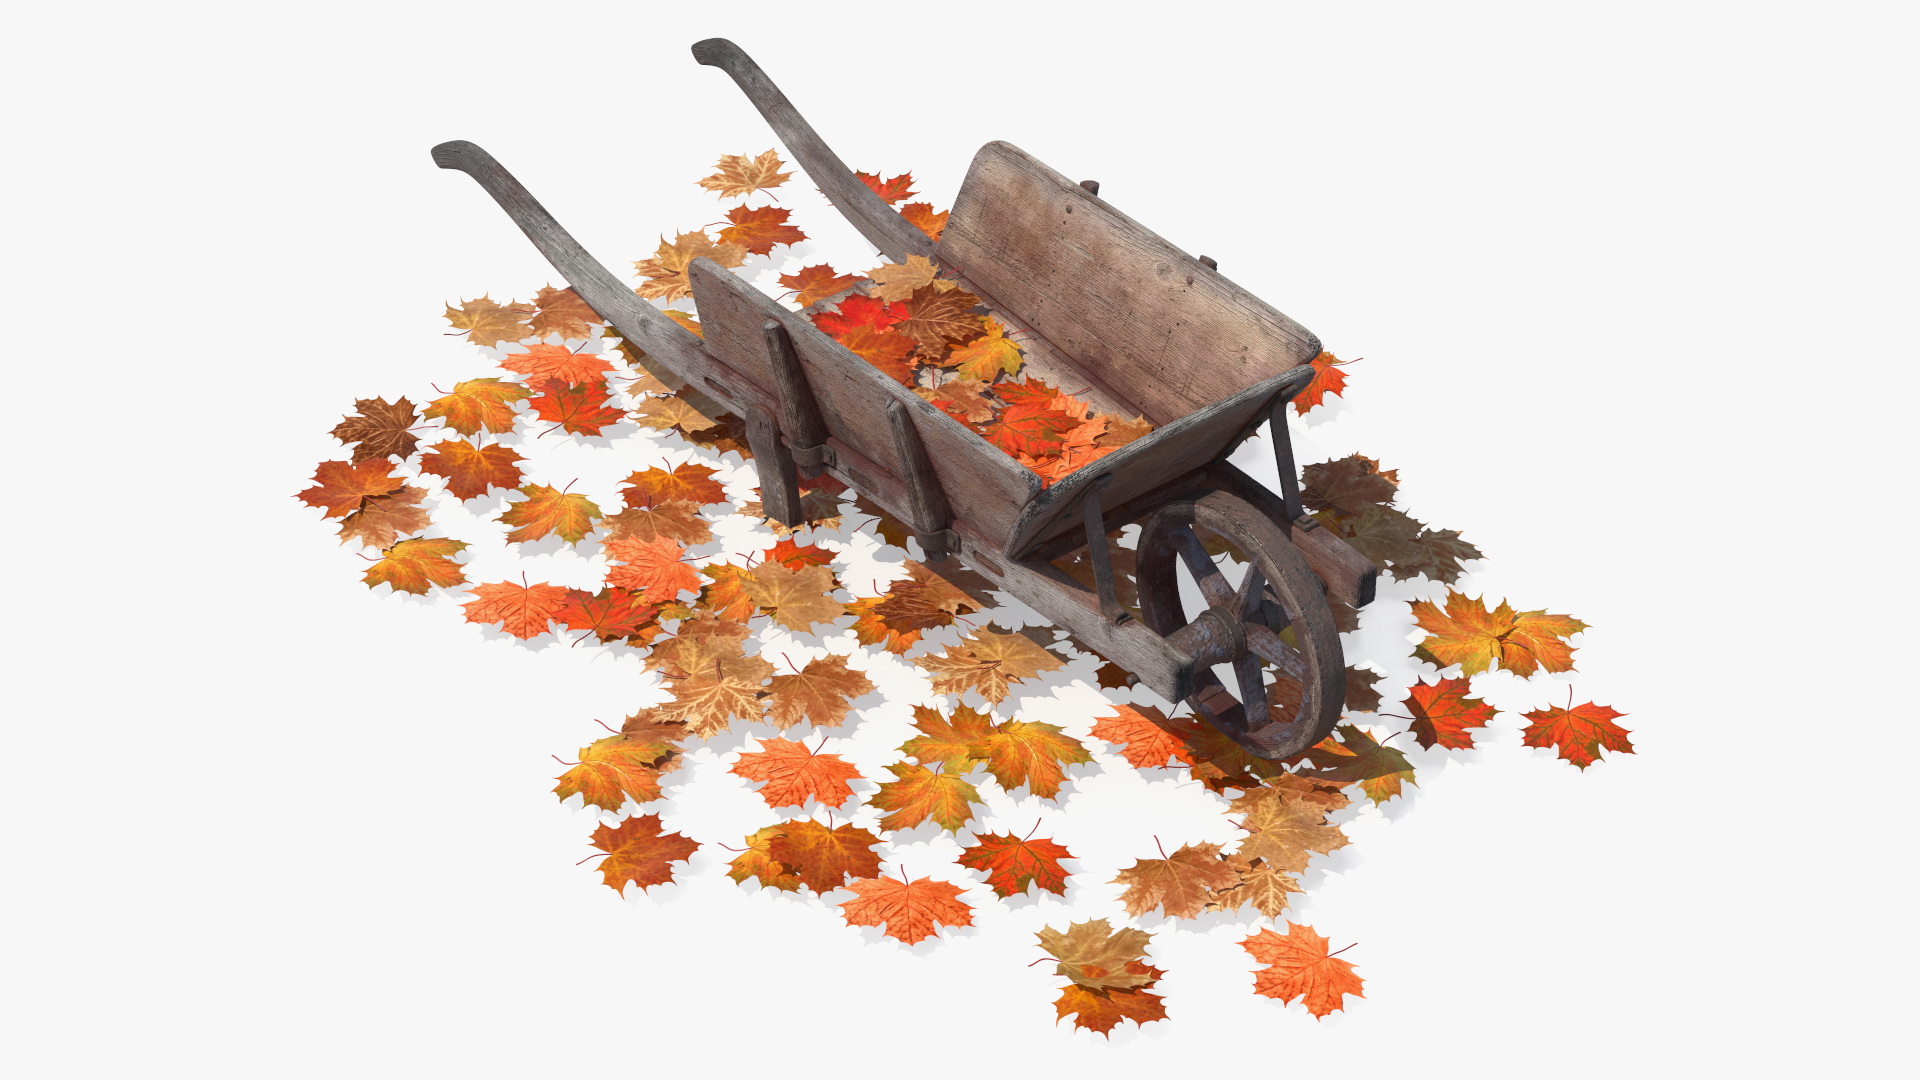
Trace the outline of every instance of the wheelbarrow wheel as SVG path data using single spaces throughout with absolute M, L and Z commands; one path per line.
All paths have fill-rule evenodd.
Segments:
M 1195 658 L 1188 702 L 1196 713 L 1256 756 L 1269 759 L 1292 757 L 1326 737 L 1338 721 L 1344 695 L 1344 660 L 1323 584 L 1276 523 L 1247 503 L 1222 491 L 1165 505 L 1147 519 L 1137 546 L 1137 579 L 1143 623 Z M 1236 585 L 1207 549 L 1209 537 L 1246 569 Z M 1180 592 L 1183 573 L 1209 606 L 1190 620 Z M 1231 664 L 1236 685 L 1230 689 L 1212 668 Z

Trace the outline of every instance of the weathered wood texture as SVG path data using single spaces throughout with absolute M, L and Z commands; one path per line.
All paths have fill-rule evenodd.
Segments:
M 1292 543 L 1315 573 L 1326 583 L 1329 594 L 1356 608 L 1363 607 L 1374 599 L 1379 570 L 1372 561 L 1360 554 L 1323 526 L 1310 529 L 1293 528 L 1289 533 Z M 1276 523 L 1286 521 L 1281 498 L 1235 466 L 1221 459 L 1206 468 L 1207 484 L 1233 495 L 1258 509 Z
M 1159 425 L 1229 398 L 1291 367 L 1309 362 L 1321 350 L 1317 336 L 1015 146 L 995 141 L 980 149 L 961 187 L 938 247 L 941 260 L 957 266 L 1002 308 L 1022 313 L 1085 373 L 1116 397 L 1131 397 L 1148 419 Z

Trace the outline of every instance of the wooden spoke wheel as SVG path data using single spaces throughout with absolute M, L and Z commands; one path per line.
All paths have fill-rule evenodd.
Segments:
M 1146 520 L 1138 545 L 1136 576 L 1144 624 L 1195 658 L 1189 702 L 1195 712 L 1258 757 L 1273 759 L 1292 756 L 1326 738 L 1338 720 L 1344 695 L 1344 660 L 1323 585 L 1277 525 L 1254 507 L 1222 491 L 1176 502 L 1160 508 Z M 1206 549 L 1209 536 L 1225 544 L 1247 570 L 1238 585 L 1231 583 Z M 1209 607 L 1190 620 L 1179 588 L 1183 571 L 1197 587 Z M 1231 663 L 1237 685 L 1229 689 L 1211 669 Z

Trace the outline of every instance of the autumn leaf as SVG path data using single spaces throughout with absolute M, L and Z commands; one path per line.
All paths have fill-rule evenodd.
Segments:
M 1344 458 L 1322 463 L 1308 464 L 1302 471 L 1301 497 L 1305 508 L 1315 511 L 1330 510 L 1342 516 L 1355 516 L 1372 507 L 1390 505 L 1396 497 L 1397 485 L 1391 476 L 1380 471 L 1376 462 L 1357 453 Z
M 1190 728 L 1177 729 L 1174 733 L 1185 742 L 1192 760 L 1191 775 L 1211 791 L 1220 792 L 1230 788 L 1250 789 L 1286 772 L 1286 766 L 1281 762 L 1253 756 L 1242 746 L 1209 723 L 1197 722 Z
M 1098 718 L 1091 731 L 1092 736 L 1123 746 L 1122 757 L 1135 768 L 1166 768 L 1171 758 L 1190 766 L 1196 763 L 1187 739 L 1203 721 L 1190 717 L 1172 721 L 1155 706 L 1107 703 L 1115 715 Z
M 982 803 L 976 787 L 956 773 L 935 772 L 917 764 L 893 764 L 885 767 L 896 776 L 894 780 L 880 783 L 879 790 L 867 799 L 869 804 L 878 809 L 892 811 L 879 822 L 883 832 L 912 828 L 930 819 L 946 831 L 958 831 L 973 817 L 972 806 Z
M 1414 770 L 1400 751 L 1375 741 L 1369 733 L 1353 725 L 1341 724 L 1333 736 L 1305 752 L 1306 756 L 1319 770 L 1312 775 L 1316 779 L 1359 784 L 1366 796 L 1377 804 L 1401 794 L 1401 782 L 1413 783 Z
M 1050 456 L 1058 451 L 1066 433 L 1079 425 L 1074 419 L 1043 405 L 1024 403 L 1008 406 L 993 423 L 987 425 L 982 434 L 992 444 L 1010 455 L 1025 454 L 1036 459 Z
M 674 501 L 661 503 L 651 508 L 629 507 L 616 514 L 603 518 L 601 524 L 607 528 L 606 541 L 637 540 L 650 541 L 667 538 L 685 545 L 703 544 L 712 539 L 711 525 L 699 515 L 699 507 L 692 502 Z
M 664 797 L 659 782 L 661 762 L 676 755 L 671 747 L 664 751 L 658 744 L 615 734 L 598 740 L 578 752 L 578 763 L 559 777 L 554 792 L 562 801 L 581 793 L 584 804 L 615 812 L 620 810 L 629 797 L 636 803 L 644 803 Z
M 1155 983 L 1149 982 L 1140 988 L 1128 990 L 1093 990 L 1077 983 L 1064 987 L 1056 1003 L 1057 1021 L 1074 1015 L 1074 1026 L 1110 1037 L 1110 1032 L 1122 1020 L 1132 1020 L 1138 1025 L 1167 1018 L 1162 996 L 1146 990 Z M 1155 981 L 1163 974 L 1158 970 L 1135 960 L 1126 967 L 1127 972 L 1145 974 Z
M 609 406 L 610 392 L 603 379 L 570 385 L 555 379 L 547 379 L 534 384 L 539 393 L 528 402 L 540 420 L 558 424 L 569 433 L 588 436 L 600 435 L 604 427 L 618 423 L 628 418 L 624 410 Z
M 843 723 L 851 707 L 851 701 L 876 690 L 876 686 L 862 673 L 848 668 L 845 656 L 827 655 L 810 661 L 795 674 L 777 673 L 771 678 L 768 721 L 784 730 L 799 724 L 803 719 L 817 728 L 838 726 Z
M 773 838 L 784 835 L 784 826 L 776 825 L 762 828 L 744 840 L 746 850 L 729 862 L 728 878 L 743 884 L 748 877 L 755 877 L 763 887 L 786 891 L 797 891 L 801 886 L 801 881 L 787 866 L 773 857 L 770 849 Z
M 856 177 L 889 204 L 908 198 L 918 193 L 910 190 L 913 181 L 910 174 L 902 174 L 883 181 L 878 174 L 855 172 Z
M 494 489 L 511 489 L 520 486 L 522 474 L 516 463 L 525 459 L 518 452 L 498 443 L 479 448 L 464 439 L 456 437 L 429 447 L 421 459 L 420 472 L 445 477 L 448 492 L 462 500 L 474 498 Z
M 593 846 L 610 853 L 599 865 L 605 884 L 623 894 L 628 883 L 645 888 L 675 880 L 669 864 L 676 861 L 686 861 L 700 845 L 679 833 L 662 833 L 660 815 L 650 814 L 624 820 L 614 827 L 601 824 L 590 837 Z
M 935 694 L 960 694 L 977 692 L 990 703 L 997 703 L 1007 697 L 1011 683 L 1024 681 L 1065 665 L 1061 659 L 1019 634 L 997 632 L 991 627 L 983 626 L 940 654 L 919 657 L 913 662 L 931 675 Z
M 526 316 L 531 313 L 527 308 L 513 305 L 503 306 L 485 297 L 467 301 L 458 309 L 447 305 L 445 316 L 454 328 L 467 332 L 468 340 L 476 345 L 492 347 L 503 341 L 519 341 L 531 334 Z
M 1056 407 L 1066 395 L 1053 385 L 1029 375 L 1016 382 L 1010 380 L 993 386 L 993 391 L 1006 405 L 1039 405 L 1063 413 L 1067 411 L 1066 406 Z
M 369 569 L 362 580 L 371 588 L 386 582 L 394 591 L 424 594 L 430 586 L 450 587 L 466 581 L 463 571 L 451 558 L 467 547 L 466 543 L 443 538 L 419 538 L 399 541 L 383 553 L 384 557 Z
M 692 291 L 686 269 L 695 258 L 706 257 L 723 267 L 736 267 L 745 261 L 747 254 L 745 247 L 731 243 L 716 243 L 703 230 L 680 233 L 673 241 L 662 240 L 654 258 L 634 262 L 637 275 L 649 279 L 635 291 L 644 299 L 675 299 L 692 296 Z
M 603 383 L 605 376 L 613 371 L 612 365 L 596 353 L 576 353 L 560 345 L 534 343 L 526 346 L 526 352 L 507 352 L 500 361 L 500 366 L 518 375 L 531 386 L 548 379 L 566 384 Z
M 923 355 L 942 355 L 952 345 L 970 340 L 984 333 L 985 317 L 972 311 L 981 301 L 976 295 L 957 288 L 940 289 L 936 283 L 918 287 L 904 301 L 907 315 L 890 329 L 914 341 Z M 963 377 L 978 377 L 962 373 Z
M 1467 749 L 1474 745 L 1470 728 L 1483 727 L 1493 719 L 1496 710 L 1481 699 L 1468 696 L 1469 680 L 1462 678 L 1452 678 L 1429 684 L 1423 681 L 1413 686 L 1403 706 L 1413 718 L 1410 729 L 1423 749 L 1437 744 L 1448 749 Z
M 1362 997 L 1363 980 L 1353 974 L 1353 964 L 1328 954 L 1327 941 L 1310 927 L 1289 922 L 1289 932 L 1283 935 L 1266 928 L 1239 943 L 1256 961 L 1269 966 L 1255 972 L 1254 993 L 1287 1002 L 1302 998 L 1308 1011 L 1317 1018 L 1342 1009 L 1344 996 Z
M 919 641 L 920 633 L 917 629 L 903 633 L 890 628 L 877 613 L 877 608 L 887 600 L 885 596 L 854 598 L 845 605 L 847 612 L 855 616 L 852 628 L 857 640 L 864 645 L 878 645 L 896 655 L 903 654 Z
M 404 396 L 390 404 L 382 398 L 360 399 L 355 402 L 356 414 L 345 417 L 330 433 L 343 444 L 356 445 L 352 458 L 355 464 L 374 458 L 392 457 L 403 462 L 412 455 L 419 439 L 407 430 L 416 420 L 415 408 Z
M 1293 874 L 1259 860 L 1250 861 L 1237 857 L 1231 857 L 1226 861 L 1238 877 L 1234 885 L 1214 893 L 1207 910 L 1234 911 L 1249 903 L 1262 914 L 1270 918 L 1277 918 L 1288 908 L 1291 895 L 1305 892 Z
M 1091 758 L 1079 741 L 1065 735 L 1061 728 L 1050 724 L 1010 720 L 996 725 L 985 741 L 985 763 L 990 774 L 1010 793 L 1025 784 L 1033 795 L 1044 798 L 1057 797 L 1064 774 L 1063 765 L 1091 762 Z
M 1239 817 L 1246 834 L 1236 853 L 1245 860 L 1257 859 L 1278 870 L 1293 872 L 1305 871 L 1314 853 L 1329 853 L 1350 844 L 1340 827 L 1325 822 L 1328 813 L 1346 806 L 1349 800 L 1330 785 L 1289 774 L 1277 778 L 1271 786 L 1252 788 L 1235 797 L 1226 813 Z
M 985 393 L 988 389 L 987 383 L 974 378 L 960 378 L 947 381 L 936 388 L 912 387 L 915 393 L 951 416 L 965 423 L 976 424 L 992 420 L 996 402 Z
M 988 872 L 987 883 L 999 897 L 1006 898 L 1026 892 L 1030 884 L 1037 884 L 1040 889 L 1064 896 L 1067 872 L 1059 861 L 1073 857 L 1067 848 L 1049 839 L 1021 839 L 1012 835 L 979 834 L 975 844 L 963 848 L 958 858 L 959 865 Z
M 1423 527 L 1403 552 L 1396 555 L 1391 569 L 1395 576 L 1404 579 L 1417 574 L 1438 582 L 1452 584 L 1464 571 L 1461 563 L 1485 558 L 1478 548 L 1461 539 L 1458 531 Z
M 1317 405 L 1321 404 L 1327 395 L 1342 396 L 1347 376 L 1337 368 L 1356 361 L 1339 361 L 1333 354 L 1322 351 L 1310 362 L 1314 373 L 1310 383 L 1293 398 L 1293 406 L 1297 414 L 1304 415 Z
M 736 244 L 746 248 L 750 254 L 767 255 L 776 244 L 790 245 L 806 240 L 808 236 L 799 229 L 785 223 L 790 215 L 790 210 L 770 206 L 751 209 L 744 206 L 736 206 L 728 211 L 727 218 L 731 224 L 720 231 L 719 237 L 722 244 Z
M 698 593 L 704 584 L 694 568 L 681 561 L 685 551 L 681 544 L 669 537 L 650 541 L 632 539 L 603 541 L 602 548 L 608 558 L 622 564 L 611 567 L 605 579 L 608 585 L 643 591 L 649 602 L 658 603 L 675 599 L 681 592 Z
M 641 636 L 657 615 L 658 609 L 641 594 L 624 588 L 609 588 L 592 593 L 574 589 L 567 590 L 567 595 L 552 617 L 570 629 L 591 631 L 601 641 Z
M 501 582 L 474 586 L 472 592 L 474 599 L 463 605 L 466 621 L 478 624 L 499 623 L 505 633 L 526 641 L 547 632 L 550 624 L 573 590 L 545 583 L 529 585 Z
M 644 663 L 648 670 L 665 670 L 673 678 L 684 678 L 694 673 L 713 670 L 715 660 L 744 658 L 744 641 L 750 634 L 749 628 L 742 623 L 713 616 L 709 611 L 696 609 L 681 622 L 675 635 L 657 643 Z
M 941 366 L 952 368 L 960 379 L 991 383 L 1002 374 L 1013 375 L 1021 369 L 1024 357 L 1018 345 L 1006 336 L 1006 326 L 990 316 L 985 322 L 984 334 L 955 347 L 939 362 Z
M 930 203 L 914 202 L 902 206 L 899 211 L 902 218 L 936 241 L 940 239 L 949 216 L 949 211 L 935 212 Z
M 803 806 L 810 797 L 825 806 L 840 808 L 853 793 L 848 781 L 862 778 L 857 767 L 835 754 L 821 754 L 796 741 L 762 738 L 759 751 L 744 752 L 729 771 L 746 779 L 767 782 L 759 793 L 770 807 Z
M 1464 677 L 1488 670 L 1495 663 L 1518 676 L 1527 677 L 1539 670 L 1557 672 L 1572 671 L 1571 648 L 1563 639 L 1587 628 L 1587 624 L 1568 616 L 1551 614 L 1543 610 L 1516 612 L 1503 600 L 1492 612 L 1487 610 L 1482 599 L 1471 599 L 1449 587 L 1444 612 L 1430 601 L 1414 601 L 1411 605 L 1417 625 L 1431 635 L 1419 644 L 1443 666 L 1459 663 Z
M 851 275 L 836 273 L 829 264 L 818 264 L 813 266 L 803 267 L 798 273 L 779 275 L 778 283 L 797 292 L 795 302 L 802 308 L 808 307 L 822 300 L 852 288 L 859 282 Z
M 972 926 L 970 907 L 960 900 L 962 889 L 947 882 L 924 878 L 907 881 L 883 876 L 856 880 L 845 885 L 858 897 L 841 905 L 844 920 L 851 926 L 885 926 L 884 934 L 910 945 L 936 934 L 935 924 L 957 927 Z
M 791 173 L 778 171 L 784 164 L 773 149 L 754 157 L 743 155 L 721 155 L 714 175 L 696 182 L 700 188 L 716 192 L 722 198 L 746 197 L 757 191 L 768 190 L 780 186 L 791 177 Z
M 1620 753 L 1633 753 L 1628 737 L 1630 731 L 1610 722 L 1626 714 L 1591 702 L 1573 707 L 1569 693 L 1569 708 L 1551 707 L 1521 714 L 1531 722 L 1523 731 L 1523 745 L 1534 747 L 1557 747 L 1559 758 L 1572 763 L 1582 770 L 1599 759 L 1599 750 L 1604 749 Z
M 915 348 L 913 341 L 889 329 L 877 330 L 870 326 L 854 326 L 837 339 L 849 351 L 860 357 L 889 377 L 905 385 L 912 385 L 915 366 L 911 359 Z
M 798 570 L 808 566 L 830 566 L 836 556 L 834 552 L 817 544 L 800 545 L 790 538 L 779 539 L 772 548 L 764 550 L 761 561 L 778 563 L 791 569 Z
M 587 339 L 594 335 L 595 327 L 605 322 L 572 288 L 555 289 L 549 284 L 538 291 L 533 301 L 538 310 L 530 320 L 530 327 L 534 336 L 543 338 L 557 332 L 565 339 Z
M 1137 416 L 1131 420 L 1111 414 L 1105 414 L 1108 420 L 1107 430 L 1096 440 L 1096 445 L 1106 448 L 1116 449 L 1144 437 L 1153 430 L 1153 425 L 1141 416 Z
M 369 499 L 389 495 L 403 487 L 405 478 L 389 475 L 394 466 L 387 458 L 373 458 L 362 462 L 328 461 L 318 465 L 313 478 L 317 485 L 297 493 L 295 497 L 311 506 L 324 508 L 326 518 L 344 517 L 364 506 Z
M 656 430 L 678 429 L 685 435 L 713 427 L 714 421 L 688 404 L 678 396 L 648 398 L 638 403 L 630 414 L 637 425 Z
M 926 257 L 919 255 L 909 255 L 905 263 L 887 262 L 867 273 L 873 284 L 870 294 L 883 301 L 905 301 L 918 290 L 934 284 L 938 278 L 939 268 Z
M 887 303 L 858 293 L 840 299 L 834 310 L 815 312 L 810 317 L 818 328 L 837 340 L 859 326 L 877 330 L 885 330 L 907 316 L 906 304 L 898 302 Z
M 532 391 L 522 385 L 493 378 L 464 380 L 456 384 L 452 392 L 430 403 L 424 414 L 427 419 L 443 419 L 448 427 L 464 435 L 472 436 L 483 430 L 501 434 L 512 429 L 515 419 L 511 403 L 532 397 Z
M 510 505 L 496 521 L 517 527 L 505 537 L 509 543 L 520 543 L 539 539 L 548 535 L 557 535 L 569 543 L 577 543 L 593 529 L 602 514 L 596 504 L 580 495 L 567 493 L 547 485 L 528 484 L 516 490 L 526 499 Z
M 1160 859 L 1137 860 L 1133 866 L 1121 871 L 1112 883 L 1128 886 L 1120 899 L 1130 915 L 1141 916 L 1158 907 L 1169 917 L 1190 918 L 1201 913 L 1209 901 L 1211 891 L 1230 887 L 1237 882 L 1237 875 L 1221 857 L 1221 845 L 1211 843 L 1188 844 Z
M 780 625 L 792 630 L 808 633 L 814 624 L 829 623 L 845 613 L 845 605 L 832 599 L 830 594 L 835 588 L 832 572 L 823 566 L 809 566 L 794 570 L 777 563 L 763 563 L 743 579 L 742 586 L 757 608 Z
M 343 518 L 339 532 L 343 543 L 349 539 L 357 540 L 366 546 L 382 549 L 392 546 L 400 536 L 425 530 L 432 523 L 428 512 L 417 503 L 429 493 L 423 488 L 404 486 L 388 495 L 364 499 L 360 509 Z
M 764 710 L 759 700 L 762 688 L 773 667 L 761 657 L 717 657 L 709 664 L 701 664 L 686 677 L 672 682 L 666 687 L 675 699 L 663 707 L 668 718 L 686 723 L 695 737 L 706 738 L 725 730 L 735 718 L 757 720 Z
M 991 716 L 964 706 L 957 706 L 950 717 L 928 707 L 916 705 L 912 707 L 915 727 L 921 734 L 903 744 L 900 749 L 902 753 L 925 765 L 940 764 L 948 773 L 959 773 L 971 770 L 973 761 L 985 757 L 988 737 L 993 733 L 994 721 Z
M 905 561 L 909 577 L 893 582 L 875 611 L 889 629 L 898 632 L 915 631 L 952 624 L 958 615 L 980 610 L 979 604 L 969 595 L 924 565 L 912 560 Z
M 880 862 L 871 849 L 881 840 L 869 831 L 846 824 L 830 829 L 809 819 L 786 822 L 769 841 L 768 849 L 770 857 L 787 866 L 794 877 L 819 894 L 841 886 L 849 875 L 858 879 L 879 876 Z
M 1094 990 L 1131 989 L 1152 984 L 1157 976 L 1150 970 L 1130 971 L 1128 965 L 1143 961 L 1151 934 L 1128 926 L 1115 931 L 1104 918 L 1070 924 L 1065 933 L 1046 926 L 1036 934 L 1042 948 L 1058 960 L 1056 973 L 1068 978 L 1078 985 Z
M 743 623 L 753 614 L 754 605 L 744 586 L 751 572 L 743 567 L 720 563 L 701 566 L 701 571 L 710 581 L 703 589 L 698 605 L 712 611 L 717 618 L 736 623 Z
M 628 507 L 653 507 L 665 502 L 683 501 L 701 505 L 726 503 L 728 499 L 723 486 L 712 478 L 719 470 L 713 467 L 688 462 L 674 466 L 671 470 L 652 467 L 631 473 L 623 482 L 622 497 Z

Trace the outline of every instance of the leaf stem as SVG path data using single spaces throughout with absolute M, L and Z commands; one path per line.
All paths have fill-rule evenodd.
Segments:
M 550 755 L 550 757 L 564 765 L 573 766 L 577 766 L 581 764 L 581 762 L 575 761 L 570 762 L 563 759 L 559 759 L 556 755 Z
M 1168 860 L 1169 858 L 1166 854 L 1163 847 L 1156 834 L 1153 838 L 1160 853 L 1162 860 Z

